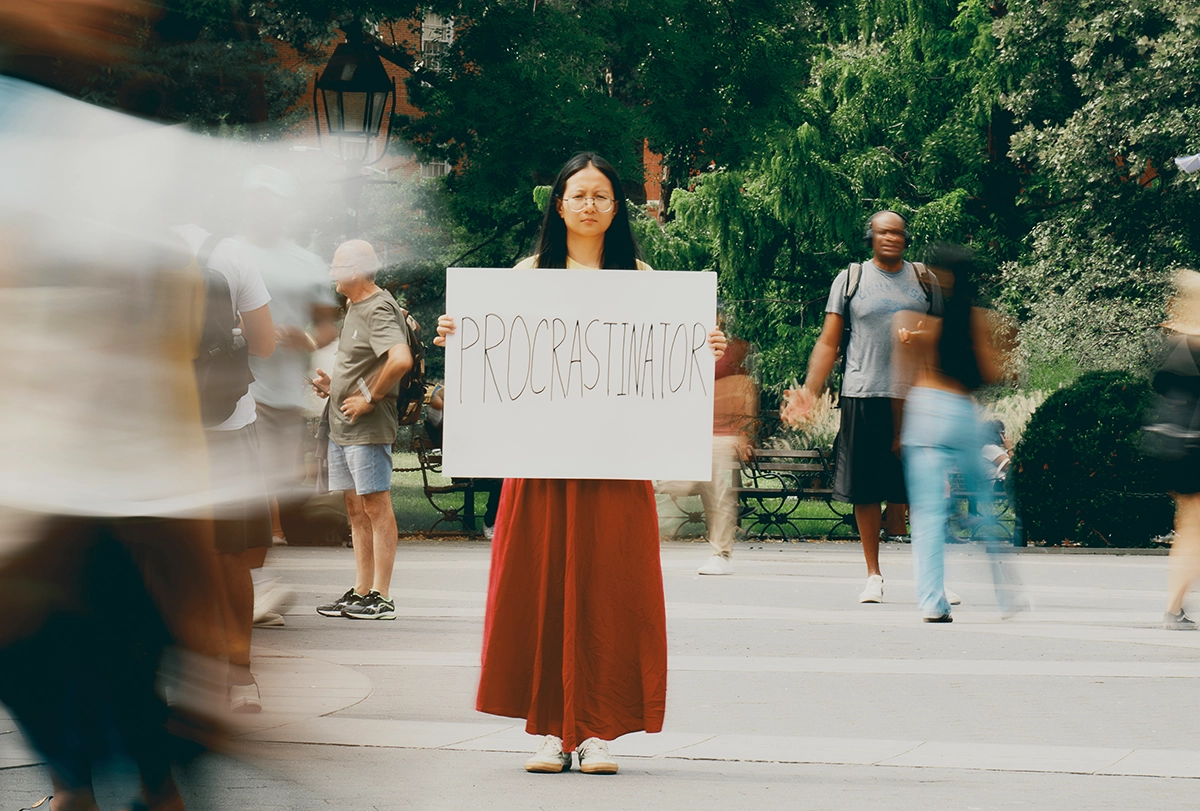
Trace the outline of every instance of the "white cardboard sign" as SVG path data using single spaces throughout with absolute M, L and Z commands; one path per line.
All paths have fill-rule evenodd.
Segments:
M 458 329 L 447 341 L 443 454 L 444 475 L 461 477 L 708 480 L 711 476 L 714 359 L 706 340 L 716 317 L 716 278 L 714 273 L 587 270 L 450 268 L 447 272 L 446 312 L 454 318 Z

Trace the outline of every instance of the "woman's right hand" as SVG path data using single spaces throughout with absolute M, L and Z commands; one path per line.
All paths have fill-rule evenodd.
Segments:
M 437 325 L 437 336 L 433 341 L 434 344 L 441 347 L 445 347 L 447 336 L 453 334 L 456 330 L 456 325 L 454 319 L 448 315 L 444 314 L 439 317 Z

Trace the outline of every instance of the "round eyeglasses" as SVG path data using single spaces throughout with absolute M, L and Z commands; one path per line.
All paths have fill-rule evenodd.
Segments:
M 597 211 L 601 213 L 608 213 L 612 211 L 616 201 L 606 195 L 599 195 L 592 197 L 580 195 L 570 197 L 562 198 L 567 208 L 574 212 L 578 213 L 584 211 L 590 202 L 594 206 Z

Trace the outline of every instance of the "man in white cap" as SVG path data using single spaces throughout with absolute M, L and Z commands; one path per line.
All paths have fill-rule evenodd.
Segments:
M 332 375 L 318 369 L 313 389 L 328 399 L 329 442 L 328 447 L 329 490 L 343 490 L 351 527 L 356 566 L 356 584 L 338 599 L 317 607 L 318 614 L 356 619 L 395 619 L 395 607 L 389 591 L 397 541 L 397 527 L 390 497 L 392 466 L 391 448 L 398 431 L 397 403 L 400 383 L 414 366 L 406 320 L 393 296 L 375 283 L 375 276 L 381 265 L 371 244 L 362 240 L 349 240 L 335 250 L 331 271 L 337 290 L 349 300 Z

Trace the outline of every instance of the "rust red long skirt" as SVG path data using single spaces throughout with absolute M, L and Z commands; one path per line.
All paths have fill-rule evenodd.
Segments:
M 513 480 L 504 483 L 494 535 L 477 710 L 490 714 L 525 719 L 527 733 L 562 737 L 567 752 L 592 735 L 608 741 L 633 731 L 661 732 L 665 706 L 667 665 L 666 625 L 655 500 L 650 482 L 593 480 Z

